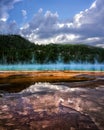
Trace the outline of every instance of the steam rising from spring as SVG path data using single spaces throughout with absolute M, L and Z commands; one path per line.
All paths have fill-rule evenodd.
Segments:
M 72 62 L 69 64 L 58 63 L 56 64 L 19 64 L 15 65 L 17 64 L 13 65 L 0 65 L 0 71 L 7 70 L 81 70 L 96 71 L 104 71 L 104 64 L 94 63 L 96 64 L 84 63 L 76 63 Z

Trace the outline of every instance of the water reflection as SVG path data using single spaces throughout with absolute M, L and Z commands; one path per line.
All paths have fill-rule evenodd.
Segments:
M 17 129 L 22 130 L 52 130 L 80 130 L 84 129 L 89 130 L 98 130 L 98 129 L 94 122 L 97 122 L 98 127 L 102 130 L 103 130 L 104 126 L 102 122 L 104 119 L 103 112 L 104 114 L 104 108 L 103 104 L 104 98 L 104 86 L 101 86 L 100 89 L 82 88 L 70 88 L 64 85 L 57 85 L 49 83 L 37 83 L 33 85 L 32 85 L 18 93 L 7 93 L 3 94 L 2 98 L 0 98 L 0 128 L 3 130 L 13 130 Z M 100 115 L 100 120 L 99 118 Z M 93 117 L 93 122 L 92 120 Z

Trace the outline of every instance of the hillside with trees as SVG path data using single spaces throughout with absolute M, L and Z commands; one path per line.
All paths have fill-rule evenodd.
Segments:
M 18 63 L 25 64 L 33 64 L 40 63 L 38 64 L 51 63 L 55 63 L 59 62 L 64 63 L 76 62 L 85 63 L 83 62 L 93 63 L 97 62 L 102 63 L 104 63 L 104 49 L 92 46 L 90 46 L 82 44 L 56 44 L 40 45 L 32 43 L 29 41 L 18 35 L 0 35 L 0 64 L 20 64 Z

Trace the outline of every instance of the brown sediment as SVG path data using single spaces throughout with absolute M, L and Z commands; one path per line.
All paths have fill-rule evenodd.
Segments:
M 62 83 L 64 82 L 68 84 L 69 83 L 77 82 L 78 83 L 74 83 L 72 86 L 74 85 L 74 87 L 80 84 L 80 82 L 87 81 L 92 81 L 96 79 L 100 76 L 100 77 L 104 76 L 104 72 L 100 72 L 86 71 L 0 71 L 0 90 L 3 90 L 13 92 L 18 92 L 28 87 L 28 86 L 37 82 L 45 82 L 58 83 Z M 86 82 L 87 87 L 89 83 L 90 82 Z M 82 83 L 81 84 L 83 87 Z M 71 85 L 70 83 L 69 85 Z M 102 83 L 102 80 L 101 81 Z M 90 85 L 91 87 L 91 84 Z
M 104 72 L 96 72 L 80 71 L 1 71 L 0 74 L 0 83 L 4 83 L 6 79 L 7 80 L 11 83 L 20 82 L 21 82 L 25 80 L 28 81 L 28 80 L 31 81 L 29 80 L 36 82 L 43 82 L 47 81 L 45 82 L 63 81 L 80 81 L 91 80 L 95 78 L 97 76 L 104 76 Z

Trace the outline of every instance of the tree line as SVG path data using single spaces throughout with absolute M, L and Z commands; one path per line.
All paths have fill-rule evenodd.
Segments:
M 53 43 L 46 45 L 40 45 L 32 43 L 20 36 L 16 35 L 0 35 L 0 64 L 20 64 L 18 63 L 25 64 L 40 64 L 55 63 L 59 62 L 68 64 L 71 62 L 76 62 L 85 63 L 83 62 L 93 63 L 97 62 L 100 63 L 104 63 L 104 49 L 102 48 L 101 48 L 90 46 L 83 44 L 51 44 Z

